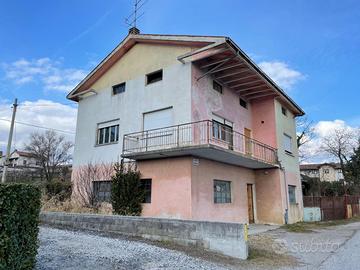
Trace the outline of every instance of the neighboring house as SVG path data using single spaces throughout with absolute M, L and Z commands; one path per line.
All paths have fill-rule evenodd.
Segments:
M 329 182 L 340 181 L 344 179 L 344 178 L 341 167 L 339 163 L 323 163 L 321 164 L 304 164 L 300 165 L 300 171 L 302 175 L 305 175 L 312 178 L 317 178 L 321 180 L 319 181 L 325 181 Z
M 131 29 L 129 35 L 66 97 L 79 103 L 73 163 L 73 183 L 79 184 L 76 172 L 87 163 L 113 163 L 123 157 L 137 162 L 147 194 L 143 207 L 143 216 L 217 221 L 269 223 L 283 224 L 287 218 L 290 223 L 302 220 L 303 208 L 298 155 L 296 143 L 295 118 L 304 114 L 300 107 L 286 94 L 228 37 L 213 36 L 163 35 L 139 34 L 136 29 Z M 108 199 L 110 194 L 110 181 L 96 182 L 92 184 L 104 199 Z
M 9 167 L 12 168 L 39 168 L 40 166 L 39 162 L 37 160 L 32 153 L 27 152 L 23 151 L 15 150 L 10 154 L 9 163 Z M 2 166 L 5 164 L 6 158 L 5 156 L 2 156 L 0 165 Z

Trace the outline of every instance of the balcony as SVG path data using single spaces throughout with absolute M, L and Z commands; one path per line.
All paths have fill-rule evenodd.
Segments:
M 278 167 L 277 150 L 272 147 L 251 138 L 247 137 L 240 133 L 232 130 L 232 128 L 214 121 L 206 120 L 196 122 L 132 133 L 124 135 L 123 142 L 123 152 L 122 157 L 137 160 L 141 160 L 180 156 L 187 156 L 189 155 L 254 169 L 272 168 Z

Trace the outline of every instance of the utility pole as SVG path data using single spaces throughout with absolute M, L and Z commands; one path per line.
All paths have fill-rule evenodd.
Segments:
M 11 147 L 12 142 L 13 132 L 15 121 L 16 112 L 18 104 L 17 102 L 17 98 L 15 98 L 13 106 L 12 118 L 11 121 L 9 134 L 7 148 L 6 157 L 4 165 L 2 177 L 2 181 L 0 182 L 5 183 L 6 181 L 6 176 L 7 168 L 9 164 L 10 155 Z

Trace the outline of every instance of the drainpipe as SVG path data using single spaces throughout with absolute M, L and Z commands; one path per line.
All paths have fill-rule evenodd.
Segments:
M 285 223 L 286 224 L 288 224 L 288 214 L 289 204 L 288 195 L 287 184 L 286 173 L 285 168 L 281 165 L 281 161 L 280 164 L 280 169 L 283 173 L 284 177 L 284 185 L 286 200 L 286 207 L 284 215 Z

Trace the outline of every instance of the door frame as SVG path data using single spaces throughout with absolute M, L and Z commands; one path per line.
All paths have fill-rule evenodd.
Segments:
M 256 194 L 255 190 L 256 188 L 255 183 L 247 183 L 246 188 L 247 186 L 247 203 L 248 203 L 248 186 L 251 186 L 252 190 L 252 202 L 253 210 L 252 208 L 253 216 L 253 224 L 255 224 L 257 223 L 257 219 L 256 202 Z M 248 204 L 247 205 L 247 209 L 248 219 L 249 217 L 249 208 Z M 250 224 L 250 220 L 249 218 L 249 222 Z

